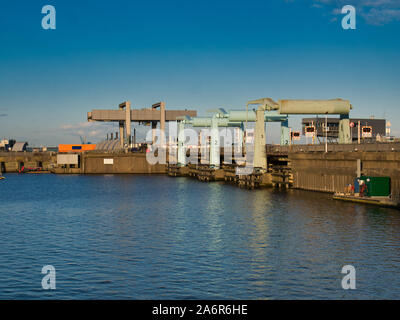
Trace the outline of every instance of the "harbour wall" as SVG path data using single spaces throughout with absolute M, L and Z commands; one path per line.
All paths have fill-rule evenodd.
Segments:
M 34 168 L 36 167 L 40 167 L 44 170 L 49 170 L 53 169 L 56 165 L 56 152 L 0 152 L 0 168 L 1 172 L 5 172 L 12 173 L 18 172 L 23 167 L 27 168 L 30 167 Z
M 324 145 L 287 147 L 267 146 L 267 154 L 270 164 L 270 176 L 272 176 L 272 184 L 279 179 L 280 172 L 284 175 L 289 174 L 291 187 L 306 190 L 328 192 L 343 192 L 348 184 L 353 183 L 357 173 L 357 160 L 361 161 L 361 173 L 370 176 L 387 176 L 391 178 L 391 184 L 392 194 L 400 197 L 400 144 L 373 144 L 364 146 L 356 145 L 329 146 L 328 152 L 324 152 Z M 90 152 L 79 154 L 79 163 L 75 165 L 68 165 L 60 166 L 57 162 L 57 154 L 53 152 L 1 152 L 0 157 L 1 172 L 16 172 L 23 167 L 40 167 L 44 170 L 62 174 L 115 174 L 119 173 L 144 174 L 167 174 L 167 165 L 161 164 L 152 165 L 147 162 L 145 153 L 138 152 L 134 153 L 104 153 Z M 235 180 L 234 173 L 228 170 L 223 170 L 225 175 L 221 179 L 227 181 Z M 274 164 L 269 160 L 274 158 L 279 160 Z
M 0 154 L 0 166 L 2 173 L 16 173 L 24 167 L 27 169 L 40 167 L 43 171 L 48 171 L 59 174 L 113 174 L 121 173 L 144 174 L 166 174 L 166 165 L 158 164 L 152 165 L 147 162 L 145 153 L 96 153 L 92 152 L 82 153 L 78 155 L 78 164 L 73 164 L 63 165 L 57 164 L 57 154 L 53 152 L 4 152 Z
M 158 164 L 152 165 L 147 162 L 145 153 L 137 153 L 131 154 L 127 153 L 113 154 L 108 153 L 100 154 L 87 153 L 87 154 L 82 155 L 81 162 L 81 173 L 90 174 L 106 174 L 123 173 L 146 174 L 166 174 L 166 164 Z
M 383 176 L 391 178 L 391 189 L 393 195 L 400 195 L 400 152 L 396 151 L 388 152 L 366 151 L 359 151 L 357 152 L 293 152 L 288 154 L 288 161 L 293 178 L 293 188 L 315 191 L 330 192 L 344 192 L 348 184 L 352 184 L 357 174 L 357 160 L 361 160 L 361 174 L 368 176 Z

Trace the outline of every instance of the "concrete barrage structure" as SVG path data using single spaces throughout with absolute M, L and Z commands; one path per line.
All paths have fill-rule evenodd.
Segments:
M 155 138 L 155 130 L 158 122 L 160 122 L 160 130 L 165 133 L 165 125 L 166 121 L 175 121 L 180 117 L 186 116 L 193 117 L 197 116 L 197 110 L 166 110 L 165 102 L 160 102 L 153 104 L 151 108 L 137 109 L 131 109 L 131 104 L 128 100 L 119 104 L 118 110 L 107 110 L 95 109 L 87 113 L 87 119 L 90 123 L 91 121 L 110 122 L 119 122 L 119 138 L 121 148 L 128 148 L 131 143 L 131 122 L 136 122 L 152 126 L 153 132 L 153 143 Z

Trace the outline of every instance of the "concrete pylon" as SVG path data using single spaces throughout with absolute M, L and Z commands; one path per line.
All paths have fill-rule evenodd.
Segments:
M 156 139 L 156 133 L 157 123 L 156 121 L 152 121 L 151 123 L 152 131 L 152 143 L 154 146 Z
M 120 121 L 119 124 L 119 134 L 120 144 L 121 148 L 124 148 L 124 121 Z
M 165 132 L 166 115 L 165 108 L 165 102 L 160 102 L 160 121 L 161 139 L 161 143 L 164 144 L 166 135 Z
M 286 121 L 281 122 L 281 139 L 280 144 L 283 145 L 289 145 L 290 143 L 290 131 L 288 122 L 288 118 Z
M 128 146 L 129 147 L 130 147 L 131 141 L 131 105 L 130 101 L 126 101 L 125 109 L 126 113 L 126 140 L 127 140 L 126 142 Z
M 210 153 L 210 166 L 214 167 L 219 168 L 220 164 L 220 148 L 219 137 L 218 120 L 214 115 L 211 120 L 211 132 Z
M 263 106 L 259 106 L 256 112 L 256 118 L 254 136 L 254 167 L 257 168 L 267 169 L 266 147 L 265 126 L 265 118 L 264 116 L 265 110 Z
M 160 145 L 164 144 L 165 138 L 165 127 L 166 119 L 165 102 L 159 102 L 152 105 L 152 109 L 155 109 L 160 108 L 160 120 L 161 142 L 159 143 Z M 157 124 L 156 120 L 155 122 L 152 122 L 152 139 L 154 145 L 155 139 L 155 131 Z
M 185 126 L 183 121 L 178 121 L 178 151 L 177 149 L 178 157 L 178 166 L 185 166 L 186 164 L 186 150 L 184 146 L 185 138 L 184 132 Z
M 339 128 L 338 139 L 339 137 L 339 144 L 346 144 L 351 143 L 350 130 L 350 126 L 349 115 L 340 115 Z
M 119 104 L 119 110 L 125 109 L 125 120 L 119 122 L 119 128 L 120 144 L 121 148 L 125 148 L 125 142 L 128 146 L 130 145 L 131 129 L 131 107 L 130 109 L 131 104 L 130 101 L 126 101 Z

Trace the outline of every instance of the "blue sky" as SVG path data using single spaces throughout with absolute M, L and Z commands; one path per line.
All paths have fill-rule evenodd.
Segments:
M 78 133 L 88 135 L 94 143 L 114 128 L 86 122 L 86 112 L 94 108 L 114 108 L 123 100 L 130 100 L 135 108 L 147 107 L 160 100 L 166 101 L 168 108 L 197 108 L 201 115 L 206 115 L 206 110 L 218 107 L 229 109 L 244 108 L 246 101 L 262 97 L 271 97 L 275 99 L 325 99 L 338 98 L 349 99 L 354 107 L 352 117 L 385 117 L 391 120 L 393 132 L 400 136 L 400 40 L 400 1 L 386 0 L 368 1 L 312 0 L 232 1 L 219 0 L 185 1 L 84 1 L 29 0 L 16 2 L 1 1 L 0 9 L 0 137 L 29 141 L 30 145 L 55 145 L 59 143 L 79 143 Z M 346 4 L 353 4 L 357 11 L 357 30 L 342 30 L 340 8 Z M 50 3 L 56 8 L 57 30 L 43 30 L 41 7 Z M 278 131 L 274 129 L 268 138 L 277 143 Z M 295 128 L 299 128 L 299 117 L 294 117 L 289 123 Z

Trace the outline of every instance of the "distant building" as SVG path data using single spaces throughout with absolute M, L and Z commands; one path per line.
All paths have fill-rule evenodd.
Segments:
M 79 152 L 95 150 L 96 146 L 96 144 L 61 144 L 58 146 L 58 150 L 60 153 L 73 152 Z
M 115 151 L 119 151 L 124 149 L 121 146 L 120 140 L 118 139 L 111 140 L 113 139 L 110 140 L 104 140 L 100 142 L 97 144 L 95 150 L 104 151 L 109 151 L 107 152 Z
M 16 152 L 20 152 L 27 151 L 28 143 L 26 142 L 16 142 L 13 146 L 11 151 Z
M 32 152 L 44 152 L 48 151 L 48 148 L 45 146 L 42 146 L 38 147 L 33 147 L 28 149 L 31 149 Z
M 11 151 L 12 148 L 16 141 L 12 139 L 8 140 L 5 139 L 1 140 L 0 141 L 0 151 Z
M 351 118 L 350 121 L 350 131 L 353 142 L 358 139 L 358 124 L 360 121 L 360 135 L 361 139 L 369 139 L 376 140 L 377 136 L 378 138 L 386 136 L 386 119 L 365 119 Z M 329 140 L 333 140 L 338 139 L 339 125 L 340 118 L 327 118 L 327 122 L 328 132 L 325 131 L 325 117 L 318 117 L 314 118 L 302 118 L 302 128 L 303 136 L 310 127 L 314 127 L 316 132 L 315 135 L 317 137 L 323 137 L 327 136 Z M 363 138 L 362 132 L 364 127 L 365 133 Z

